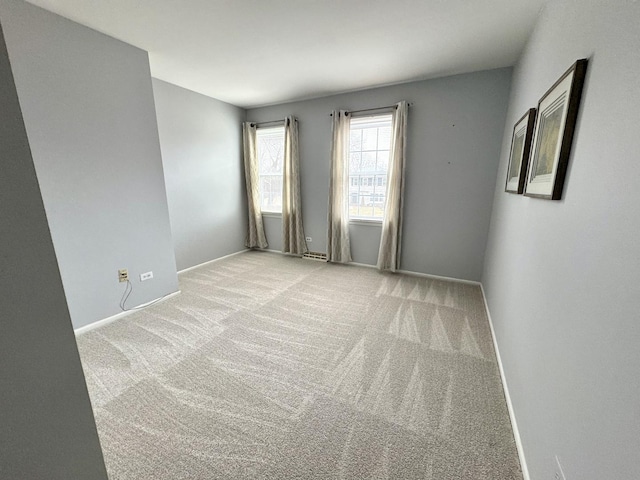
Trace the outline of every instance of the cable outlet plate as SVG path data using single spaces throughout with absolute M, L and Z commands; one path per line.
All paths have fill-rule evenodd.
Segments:
M 555 465 L 554 476 L 554 480 L 566 480 L 566 478 L 562 469 L 558 456 L 555 456 Z
M 126 269 L 120 269 L 119 268 L 118 273 L 119 282 L 125 282 L 129 280 L 128 274 L 128 270 Z
M 148 272 L 147 272 L 140 274 L 140 281 L 143 282 L 145 281 L 153 278 L 153 273 L 154 272 L 150 271 Z

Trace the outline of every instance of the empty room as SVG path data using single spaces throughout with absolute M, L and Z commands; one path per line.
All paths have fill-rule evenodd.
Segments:
M 640 163 L 634 141 L 640 130 L 640 4 L 635 0 L 396 0 L 168 1 L 0 0 L 0 476 L 0 480 L 307 479 L 631 480 L 640 478 L 640 246 Z

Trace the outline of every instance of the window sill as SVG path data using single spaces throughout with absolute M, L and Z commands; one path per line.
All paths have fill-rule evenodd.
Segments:
M 273 217 L 280 218 L 282 217 L 282 213 L 278 212 L 261 212 L 261 215 L 264 217 Z
M 382 225 L 382 220 L 377 220 L 355 219 L 349 219 L 349 224 L 361 225 L 370 226 L 377 226 L 381 227 Z

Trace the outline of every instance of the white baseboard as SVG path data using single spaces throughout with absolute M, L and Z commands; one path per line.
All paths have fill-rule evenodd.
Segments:
M 453 282 L 474 285 L 481 286 L 480 282 L 476 281 L 436 275 L 428 274 L 417 272 L 405 270 L 398 270 L 397 273 L 401 273 L 406 275 L 419 277 L 440 280 Z M 356 262 L 350 262 L 343 265 L 348 265 L 368 268 L 377 269 L 376 265 L 365 264 Z M 261 249 L 261 251 L 276 253 L 283 255 L 291 255 L 293 254 L 284 253 L 280 251 L 268 249 Z M 297 257 L 299 255 L 294 255 Z
M 481 282 L 463 279 L 429 274 L 405 270 L 398 270 L 397 273 L 399 273 L 411 276 L 440 280 L 473 285 L 481 286 Z M 377 266 L 373 265 L 365 264 L 355 262 L 351 262 L 347 265 L 352 265 L 361 267 L 377 269 Z
M 233 253 L 211 260 L 202 263 L 191 267 L 186 268 L 177 272 L 178 274 L 179 275 L 206 265 L 217 262 L 230 257 L 249 251 L 251 249 L 243 249 L 243 250 Z
M 132 314 L 152 304 L 157 304 L 165 301 L 181 293 L 181 291 L 179 290 L 165 296 L 139 305 L 131 309 L 106 318 L 75 329 L 74 330 L 75 335 L 78 336 L 95 329 L 100 328 L 119 319 Z
M 530 480 L 527 464 L 515 414 L 506 380 L 498 345 L 488 304 L 483 285 L 480 283 L 483 298 L 492 336 L 495 351 L 500 374 L 506 401 L 515 441 L 524 480 Z
M 272 253 L 276 253 L 282 255 L 291 256 L 299 258 L 302 258 L 302 255 L 294 254 L 286 252 L 288 253 L 286 253 L 281 251 L 270 249 L 257 249 L 260 251 Z
M 402 273 L 407 275 L 427 278 L 446 281 L 481 286 L 481 282 L 464 279 L 461 279 L 453 277 L 442 276 L 404 270 L 398 270 L 398 273 Z
M 362 267 L 367 268 L 376 269 L 378 268 L 374 265 L 366 264 L 355 262 L 349 262 L 341 265 L 348 265 Z M 334 263 L 332 262 L 327 262 L 330 263 Z M 342 263 L 337 263 L 340 264 Z

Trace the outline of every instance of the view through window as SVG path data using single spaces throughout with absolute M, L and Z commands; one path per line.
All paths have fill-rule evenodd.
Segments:
M 261 212 L 282 213 L 283 168 L 284 152 L 284 126 L 269 128 L 257 128 L 257 153 L 259 164 L 260 192 Z
M 350 219 L 382 221 L 384 215 L 391 134 L 392 114 L 352 118 L 350 123 L 349 178 L 349 211 Z

